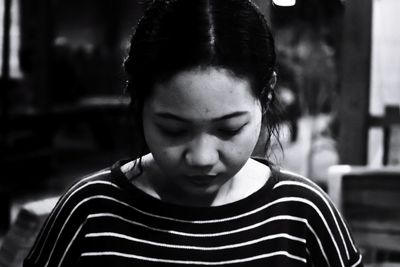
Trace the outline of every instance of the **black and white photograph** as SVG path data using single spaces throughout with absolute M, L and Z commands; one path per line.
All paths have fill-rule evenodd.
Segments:
M 190 267 L 400 267 L 400 30 L 400 0 L 33 0 L 0 0 L 0 267 Z

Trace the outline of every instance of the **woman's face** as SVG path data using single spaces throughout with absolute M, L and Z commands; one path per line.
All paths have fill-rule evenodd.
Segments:
M 258 99 L 253 96 L 249 81 L 235 76 L 226 70 L 211 67 L 204 69 L 197 69 L 179 72 L 169 80 L 156 85 L 151 97 L 145 103 L 143 113 L 143 123 L 145 139 L 164 180 L 170 188 L 175 188 L 177 192 L 205 196 L 217 193 L 220 187 L 237 173 L 249 159 L 256 144 L 260 133 L 262 117 L 261 105 Z

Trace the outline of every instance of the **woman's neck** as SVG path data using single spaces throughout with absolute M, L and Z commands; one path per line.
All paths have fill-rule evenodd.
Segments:
M 267 181 L 270 175 L 270 170 L 267 166 L 252 159 L 249 159 L 239 172 L 225 183 L 213 194 L 202 194 L 196 195 L 182 190 L 163 174 L 150 153 L 142 158 L 143 172 L 131 181 L 137 188 L 154 197 L 163 201 L 179 205 L 205 207 L 210 206 L 218 206 L 228 204 L 245 198 L 260 189 Z M 133 167 L 134 164 L 122 166 L 122 170 L 131 178 L 137 171 L 137 166 Z

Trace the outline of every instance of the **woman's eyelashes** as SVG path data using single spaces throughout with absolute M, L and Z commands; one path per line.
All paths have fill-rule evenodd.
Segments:
M 177 127 L 173 126 L 173 127 L 166 125 L 157 125 L 159 130 L 164 136 L 171 137 L 177 137 L 189 136 L 198 132 L 198 130 L 195 126 L 185 127 Z M 246 123 L 236 126 L 229 126 L 217 127 L 214 129 L 210 131 L 213 135 L 220 136 L 224 138 L 231 137 L 233 137 L 239 134 L 247 124 L 248 123 Z
M 177 137 L 182 136 L 188 133 L 188 130 L 186 129 L 180 129 L 170 128 L 162 126 L 160 126 L 158 127 L 162 134 L 166 136 L 173 137 Z
M 238 135 L 247 124 L 247 123 L 244 124 L 239 126 L 233 127 L 223 127 L 217 130 L 220 132 L 220 133 L 226 136 L 234 136 Z

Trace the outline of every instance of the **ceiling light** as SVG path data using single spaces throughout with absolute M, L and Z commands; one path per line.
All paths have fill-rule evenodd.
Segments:
M 273 3 L 278 6 L 288 7 L 289 6 L 294 6 L 296 4 L 296 0 L 273 0 Z

